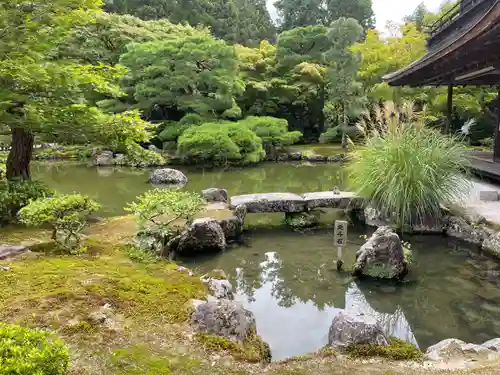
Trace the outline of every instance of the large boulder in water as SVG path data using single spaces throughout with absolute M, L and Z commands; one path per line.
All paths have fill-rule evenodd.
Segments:
M 113 156 L 113 152 L 111 151 L 103 151 L 101 152 L 96 154 L 92 163 L 96 166 L 113 166 L 115 163 Z
M 197 305 L 191 317 L 191 321 L 196 331 L 224 337 L 236 342 L 243 343 L 246 339 L 255 333 L 256 329 L 256 322 L 253 313 L 245 309 L 240 302 L 232 301 L 225 299 L 220 299 L 207 302 Z
M 153 184 L 158 184 L 158 185 L 162 184 L 173 185 L 184 185 L 188 183 L 188 179 L 184 173 L 175 169 L 167 168 L 155 169 L 151 174 L 149 181 Z
M 359 276 L 364 275 L 381 278 L 386 278 L 390 279 L 395 278 L 401 279 L 408 273 L 408 267 L 403 246 L 399 237 L 390 227 L 380 227 L 356 253 L 356 261 L 354 269 L 354 275 Z
M 223 251 L 226 246 L 225 234 L 221 226 L 216 219 L 209 218 L 201 218 L 193 221 L 193 223 L 180 235 L 176 249 L 170 249 L 179 254 L 186 253 L 195 253 L 207 251 Z
M 226 189 L 216 188 L 209 188 L 202 191 L 202 195 L 204 199 L 208 202 L 228 202 L 228 192 Z
M 342 311 L 333 320 L 330 327 L 328 336 L 329 342 L 329 346 L 342 350 L 351 345 L 370 344 L 380 346 L 388 346 L 389 342 L 388 339 L 378 324 L 375 318 L 365 315 L 353 314 Z

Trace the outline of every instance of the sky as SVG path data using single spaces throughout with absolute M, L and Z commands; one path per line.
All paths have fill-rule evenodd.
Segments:
M 384 28 L 388 21 L 400 22 L 403 18 L 405 16 L 413 12 L 413 10 L 423 1 L 421 0 L 373 0 L 373 6 L 376 18 L 376 26 L 381 32 Z M 424 0 L 424 2 L 429 10 L 436 11 L 443 0 Z M 268 7 L 274 19 L 276 16 L 276 12 L 273 5 L 272 5 L 276 0 L 267 0 Z

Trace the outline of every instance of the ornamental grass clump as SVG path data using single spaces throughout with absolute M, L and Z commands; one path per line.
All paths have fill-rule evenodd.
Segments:
M 469 163 L 466 148 L 459 138 L 442 134 L 438 130 L 425 127 L 423 113 L 413 113 L 413 104 L 404 103 L 399 109 L 389 102 L 383 109 L 378 109 L 370 116 L 366 116 L 358 125 L 359 130 L 365 138 L 364 144 L 353 152 L 349 170 L 349 181 L 352 189 L 361 196 L 369 199 L 371 204 L 393 223 L 402 228 L 421 224 L 430 220 L 437 221 L 442 215 L 442 205 L 450 205 L 460 199 L 468 192 L 469 183 L 464 174 Z

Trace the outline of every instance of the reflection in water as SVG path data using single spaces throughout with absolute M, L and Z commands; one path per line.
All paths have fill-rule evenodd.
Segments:
M 350 275 L 335 272 L 336 250 L 333 245 L 332 233 L 322 231 L 308 234 L 274 230 L 251 233 L 249 246 L 241 246 L 214 257 L 186 260 L 186 265 L 208 271 L 215 268 L 224 269 L 237 289 L 237 297 L 256 315 L 259 333 L 271 346 L 275 359 L 302 354 L 318 349 L 327 342 L 327 334 L 332 319 L 342 309 L 354 309 L 377 316 L 389 333 L 417 344 L 423 349 L 445 338 L 455 337 L 468 342 L 479 343 L 500 336 L 500 265 L 449 239 L 437 237 L 416 237 L 404 238 L 412 244 L 413 260 L 411 282 L 403 284 L 393 284 L 364 280 L 354 285 Z M 329 190 L 335 185 L 342 187 L 345 175 L 338 166 L 323 164 L 311 166 L 287 164 L 264 164 L 252 168 L 220 170 L 205 170 L 182 168 L 189 178 L 187 190 L 198 191 L 210 187 L 228 188 L 230 195 L 278 191 L 303 192 Z M 89 195 L 104 205 L 100 215 L 107 216 L 123 214 L 123 207 L 152 186 L 147 183 L 149 171 L 124 168 L 98 169 L 78 165 L 33 163 L 33 174 L 62 193 L 78 192 Z M 345 264 L 353 264 L 356 251 L 363 242 L 354 229 L 350 229 L 348 244 L 344 251 Z M 262 217 L 268 223 L 280 223 L 284 215 L 273 214 Z M 248 215 L 246 223 L 253 224 L 259 215 Z
M 409 280 L 405 283 L 394 283 L 370 280 L 354 281 L 348 273 L 338 273 L 335 267 L 336 251 L 332 243 L 331 233 L 324 231 L 305 234 L 277 230 L 253 232 L 249 238 L 249 246 L 236 248 L 214 257 L 202 259 L 185 259 L 185 265 L 207 271 L 216 268 L 225 269 L 236 290 L 237 299 L 256 315 L 258 333 L 270 344 L 274 359 L 278 360 L 295 355 L 302 355 L 320 348 L 328 342 L 328 332 L 332 319 L 343 309 L 376 317 L 388 335 L 394 336 L 419 346 L 422 350 L 446 338 L 455 337 L 468 342 L 479 343 L 500 336 L 500 304 L 500 266 L 461 244 L 457 244 L 441 237 L 410 237 L 405 239 L 412 243 L 414 262 Z M 351 230 L 345 252 L 345 264 L 352 264 L 356 251 L 363 242 L 355 231 Z
M 346 292 L 346 302 L 345 309 L 347 312 L 358 313 L 375 318 L 381 327 L 388 336 L 395 337 L 418 346 L 417 341 L 414 336 L 410 326 L 400 306 L 397 306 L 396 310 L 393 314 L 379 313 L 370 306 L 363 293 L 355 282 L 352 282 L 349 286 Z

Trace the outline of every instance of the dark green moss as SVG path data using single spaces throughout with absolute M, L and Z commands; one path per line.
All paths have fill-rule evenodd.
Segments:
M 212 351 L 228 351 L 234 358 L 249 362 L 262 362 L 269 363 L 271 360 L 271 352 L 269 346 L 264 342 L 263 342 L 259 336 L 253 333 L 247 338 L 243 344 L 234 342 L 226 338 L 205 333 L 199 333 L 194 337 L 206 348 Z
M 401 340 L 391 337 L 389 340 L 389 346 L 381 346 L 365 344 L 361 345 L 352 345 L 347 347 L 345 352 L 354 357 L 381 357 L 393 360 L 421 360 L 423 357 L 423 353 L 418 348 L 411 344 Z

